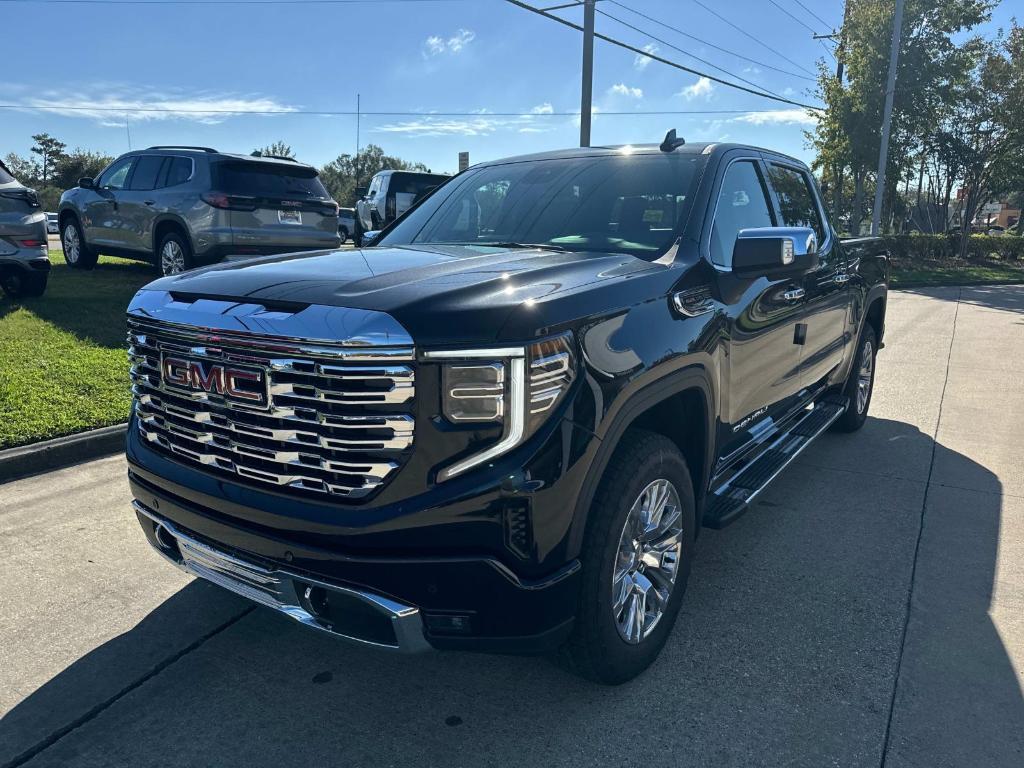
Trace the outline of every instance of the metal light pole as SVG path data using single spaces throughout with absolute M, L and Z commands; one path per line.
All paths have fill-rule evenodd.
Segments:
M 582 69 L 580 129 L 580 147 L 590 147 L 591 135 L 592 98 L 593 82 L 593 62 L 595 11 L 596 0 L 584 0 L 584 24 Z
M 891 117 L 898 63 L 900 45 L 904 0 L 895 0 L 894 23 L 889 63 L 888 79 L 884 107 L 878 170 L 871 229 L 871 236 L 877 236 L 880 231 L 883 198 L 884 197 L 888 150 L 891 125 Z

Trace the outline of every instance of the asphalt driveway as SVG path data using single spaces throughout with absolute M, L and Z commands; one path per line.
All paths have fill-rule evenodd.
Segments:
M 728 529 L 702 532 L 680 620 L 661 659 L 643 677 L 619 688 L 595 688 L 544 659 L 457 654 L 393 657 L 341 644 L 176 571 L 148 549 L 129 509 L 124 464 L 118 456 L 0 487 L 0 766 L 61 766 L 579 765 L 1024 766 L 1024 440 L 1024 287 L 925 290 L 891 295 L 885 350 L 880 355 L 872 418 L 858 435 L 826 435 L 764 493 L 752 511 Z

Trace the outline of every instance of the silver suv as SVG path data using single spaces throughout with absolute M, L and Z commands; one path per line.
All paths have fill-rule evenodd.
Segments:
M 95 179 L 81 178 L 79 186 L 63 193 L 58 212 L 61 237 L 67 263 L 75 268 L 92 269 L 100 253 L 152 260 L 166 276 L 230 256 L 260 255 L 332 248 L 339 246 L 337 205 L 322 184 L 315 168 L 286 158 L 229 154 L 203 147 L 159 146 L 122 155 Z
M 47 242 L 46 217 L 34 191 L 25 187 L 17 181 L 0 161 L 0 288 L 9 296 L 16 299 L 42 295 L 45 291 L 50 265 Z

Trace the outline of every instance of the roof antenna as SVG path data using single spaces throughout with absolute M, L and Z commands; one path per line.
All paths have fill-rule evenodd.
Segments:
M 659 148 L 663 152 L 672 152 L 679 147 L 685 145 L 685 139 L 681 138 L 677 138 L 676 130 L 674 129 L 669 130 Z

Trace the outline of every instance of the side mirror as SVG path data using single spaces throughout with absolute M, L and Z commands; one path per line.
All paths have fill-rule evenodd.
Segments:
M 362 240 L 359 247 L 372 247 L 381 234 L 381 230 L 371 230 L 363 233 Z
M 85 189 L 93 189 L 95 185 L 95 180 L 91 177 L 81 177 L 78 182 L 78 186 Z
M 734 246 L 732 269 L 733 274 L 742 278 L 756 278 L 764 276 L 773 278 L 806 273 L 818 266 L 817 237 L 813 229 L 801 227 L 767 227 L 740 230 Z

